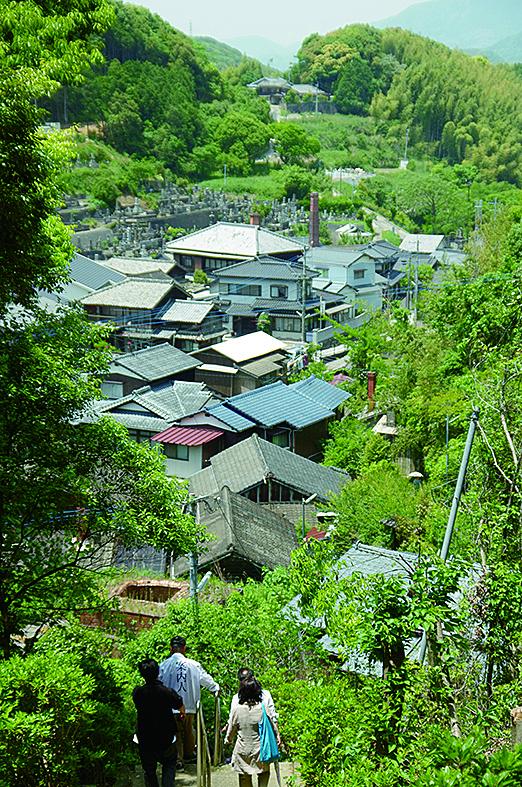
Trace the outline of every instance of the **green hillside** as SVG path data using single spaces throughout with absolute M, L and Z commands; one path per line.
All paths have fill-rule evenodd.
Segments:
M 242 58 L 238 66 L 228 67 L 226 81 L 208 59 L 201 46 L 146 9 L 116 0 L 113 4 L 116 18 L 105 35 L 103 51 L 105 62 L 87 74 L 83 85 L 63 88 L 45 103 L 53 120 L 69 123 L 91 124 L 97 127 L 99 136 L 119 153 L 152 159 L 175 174 L 191 178 L 201 178 L 223 167 L 225 157 L 230 173 L 247 174 L 256 160 L 267 148 L 269 136 L 269 105 L 242 85 L 261 74 L 261 64 Z
M 445 160 L 451 164 L 465 163 L 476 167 L 485 179 L 521 183 L 520 168 L 522 161 L 522 84 L 514 69 L 492 64 L 482 58 L 472 57 L 433 41 L 399 29 L 378 30 L 365 25 L 352 25 L 321 36 L 314 34 L 305 39 L 298 53 L 298 61 L 292 72 L 294 80 L 317 83 L 333 95 L 339 110 L 345 114 L 372 115 L 388 139 L 397 142 L 404 140 L 406 129 L 409 129 L 410 142 L 420 154 Z
M 238 66 L 241 62 L 243 58 L 241 51 L 229 45 L 210 37 L 194 37 L 193 41 L 196 47 L 200 51 L 204 52 L 209 61 L 212 63 L 221 71 L 227 68 Z

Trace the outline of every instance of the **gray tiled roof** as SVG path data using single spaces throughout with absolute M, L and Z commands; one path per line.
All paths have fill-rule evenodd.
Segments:
M 104 401 L 97 406 L 99 414 L 108 414 L 131 429 L 148 429 L 147 423 L 155 422 L 152 428 L 156 432 L 162 431 L 180 419 L 198 412 L 215 401 L 214 396 L 203 383 L 177 381 L 164 384 L 156 387 L 146 386 L 136 390 L 127 396 L 113 401 Z
M 271 257 L 261 257 L 259 258 L 238 263 L 216 271 L 212 274 L 216 278 L 242 278 L 267 279 L 283 281 L 297 281 L 301 279 L 303 275 L 303 268 L 301 264 L 294 264 Z M 306 267 L 306 276 L 312 276 L 317 275 L 316 270 Z
M 195 368 L 202 363 L 198 360 L 167 343 L 157 345 L 133 352 L 124 354 L 114 359 L 110 368 L 111 373 L 127 374 L 136 378 L 152 382 Z
M 315 402 L 321 404 L 334 410 L 350 397 L 350 393 L 318 378 L 313 375 L 311 376 L 292 384 L 289 387 Z
M 124 281 L 126 277 L 121 273 L 111 269 L 100 263 L 90 259 L 76 252 L 70 262 L 69 268 L 71 280 L 83 285 L 93 290 L 97 290 L 110 284 L 115 284 Z
M 215 496 L 221 487 L 228 486 L 233 492 L 242 493 L 270 478 L 306 496 L 316 494 L 319 500 L 327 502 L 333 494 L 338 494 L 349 478 L 348 474 L 336 469 L 320 465 L 253 435 L 211 458 L 211 465 L 190 478 L 190 490 L 198 497 Z
M 242 371 L 257 377 L 262 377 L 271 374 L 281 373 L 282 369 L 280 365 L 274 362 L 273 358 L 264 358 L 242 365 Z
M 405 578 L 409 577 L 416 566 L 419 559 L 418 553 L 400 552 L 356 542 L 348 551 L 341 556 L 338 563 L 338 574 L 340 578 L 346 578 L 354 573 L 358 573 L 367 576 L 378 574 L 400 576 Z
M 300 254 L 303 250 L 303 245 L 257 225 L 221 222 L 166 243 L 166 251 L 171 254 L 200 254 L 212 257 L 224 257 L 240 259 L 253 258 L 273 254 Z
M 298 545 L 294 526 L 280 514 L 263 505 L 257 504 L 242 496 L 232 493 L 227 486 L 220 490 L 218 499 L 210 499 L 200 505 L 201 520 L 216 540 L 209 543 L 204 554 L 199 557 L 199 564 L 202 568 L 217 560 L 230 557 L 231 553 L 259 566 L 274 568 L 279 565 L 288 565 L 291 553 Z
M 141 279 L 137 277 L 132 277 L 117 284 L 101 289 L 82 298 L 81 302 L 86 305 L 99 306 L 108 306 L 133 309 L 152 309 L 159 305 L 171 292 L 175 285 L 173 281 L 156 281 L 152 279 Z
M 106 265 L 112 269 L 128 276 L 138 276 L 157 272 L 161 272 L 165 274 L 169 274 L 176 264 L 171 260 L 162 260 L 138 258 L 127 258 L 113 257 L 106 261 Z
M 214 307 L 213 302 L 199 302 L 192 300 L 175 300 L 166 310 L 160 318 L 166 322 L 178 322 L 194 324 L 200 324 Z

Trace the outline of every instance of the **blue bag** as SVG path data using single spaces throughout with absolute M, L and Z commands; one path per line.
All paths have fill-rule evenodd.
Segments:
M 270 763 L 279 759 L 280 755 L 273 726 L 265 710 L 264 704 L 262 704 L 262 717 L 259 723 L 260 749 L 259 761 L 265 763 Z

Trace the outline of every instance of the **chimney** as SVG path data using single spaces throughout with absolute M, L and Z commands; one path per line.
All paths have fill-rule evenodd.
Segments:
M 253 212 L 250 215 L 250 225 L 256 226 L 260 226 L 261 222 L 261 218 L 259 213 Z
M 373 412 L 375 404 L 375 397 L 376 379 L 377 373 L 369 371 L 367 374 L 367 386 L 368 408 L 368 412 Z
M 319 196 L 317 192 L 312 192 L 310 195 L 310 206 L 309 229 L 309 242 L 311 247 L 315 247 L 319 246 Z

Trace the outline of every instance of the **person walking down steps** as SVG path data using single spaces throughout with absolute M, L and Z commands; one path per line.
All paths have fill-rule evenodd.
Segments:
M 138 742 L 140 759 L 144 773 L 146 787 L 159 787 L 156 771 L 157 764 L 162 763 L 162 787 L 174 787 L 177 757 L 176 744 L 176 709 L 182 717 L 184 712 L 183 701 L 179 694 L 163 685 L 158 679 L 159 673 L 159 664 L 154 660 L 148 659 L 141 662 L 138 667 L 145 684 L 134 688 L 133 699 L 137 713 L 136 737 Z
M 278 715 L 276 711 L 272 696 L 269 690 L 262 688 L 262 701 L 265 707 L 267 714 L 277 728 Z M 247 679 L 251 679 L 255 677 L 253 671 L 247 667 L 243 667 L 238 670 L 237 675 L 240 689 L 241 683 Z M 239 693 L 236 693 L 231 700 L 230 713 L 231 715 L 239 703 Z M 222 731 L 225 732 L 228 726 L 225 726 Z
M 239 778 L 239 787 L 267 787 L 270 775 L 270 764 L 260 761 L 260 741 L 259 724 L 263 716 L 263 695 L 260 683 L 252 676 L 241 682 L 238 694 L 238 701 L 231 710 L 226 734 L 225 743 L 230 744 L 236 738 L 235 744 L 232 756 L 232 766 Z M 279 734 L 275 722 L 272 720 L 274 731 L 279 740 Z
M 220 686 L 203 668 L 199 662 L 186 657 L 186 640 L 180 636 L 175 636 L 170 641 L 171 656 L 160 664 L 160 680 L 167 686 L 175 691 L 182 697 L 185 708 L 185 715 L 183 719 L 178 717 L 178 768 L 182 768 L 184 762 L 190 762 L 195 760 L 195 742 L 194 722 L 201 691 L 201 687 L 205 687 L 216 696 L 220 693 Z

